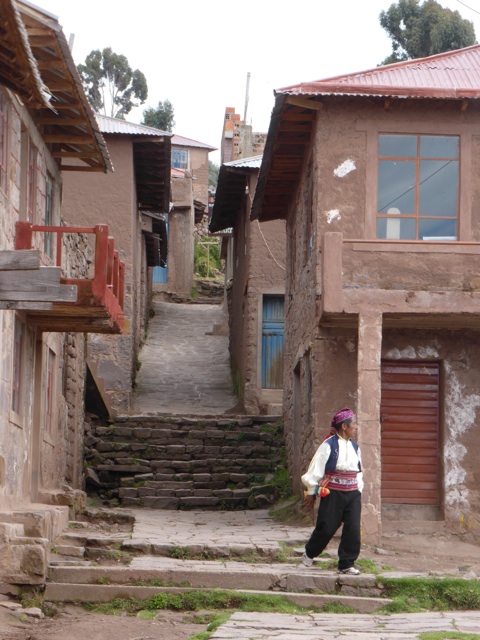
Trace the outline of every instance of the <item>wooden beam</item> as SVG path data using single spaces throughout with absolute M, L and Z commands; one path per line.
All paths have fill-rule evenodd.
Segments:
M 38 311 L 50 311 L 53 307 L 53 303 L 46 302 L 20 301 L 6 301 L 0 300 L 0 309 L 5 310 L 15 310 Z
M 71 302 L 76 302 L 77 298 L 77 287 L 74 285 L 64 285 L 60 284 L 61 272 L 61 267 L 41 267 L 37 270 L 30 270 L 0 271 L 0 300 L 28 300 L 52 302 L 54 301 Z
M 93 136 L 85 135 L 74 135 L 67 133 L 61 132 L 56 133 L 48 133 L 43 136 L 45 143 L 60 143 L 75 144 L 82 145 L 93 144 L 94 140 Z
M 62 171 L 73 171 L 88 172 L 86 171 L 95 172 L 102 172 L 106 173 L 105 167 L 96 165 L 94 166 L 66 165 L 61 164 L 60 169 Z
M 21 270 L 35 270 L 40 268 L 40 254 L 39 250 L 5 250 L 0 252 L 0 271 Z
M 85 158 L 89 158 L 89 160 L 93 156 L 98 159 L 102 156 L 98 153 L 94 154 L 93 151 L 84 150 L 86 151 L 54 151 L 52 155 L 56 158 L 81 158 L 79 159 Z
M 302 121 L 306 122 L 309 121 L 314 121 L 316 117 L 314 113 L 308 112 L 310 113 L 300 113 L 296 110 L 291 109 L 287 109 L 282 115 L 282 123 L 284 120 L 293 121 Z
M 323 103 L 300 96 L 287 96 L 286 101 L 285 99 L 286 104 L 309 109 L 317 111 L 322 110 L 324 107 Z
M 44 125 L 56 125 L 68 127 L 71 126 L 87 126 L 88 122 L 85 117 L 67 118 L 61 118 L 58 116 L 53 116 L 49 116 L 41 117 L 36 119 L 37 124 Z

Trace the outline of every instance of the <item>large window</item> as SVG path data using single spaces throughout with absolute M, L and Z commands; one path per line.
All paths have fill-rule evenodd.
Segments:
M 172 167 L 183 170 L 188 170 L 188 151 L 181 149 L 172 149 L 171 154 L 171 163 Z
M 384 135 L 379 135 L 378 148 L 378 175 L 377 238 L 411 240 L 456 240 L 458 236 L 459 180 L 459 136 L 423 135 Z

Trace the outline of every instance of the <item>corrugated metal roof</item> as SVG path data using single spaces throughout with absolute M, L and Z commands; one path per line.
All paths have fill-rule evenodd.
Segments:
M 172 139 L 172 146 L 181 146 L 203 148 L 207 149 L 211 151 L 217 150 L 217 148 L 204 143 L 175 134 Z
M 118 118 L 111 117 L 96 113 L 96 118 L 99 126 L 102 133 L 113 134 L 136 135 L 159 137 L 166 136 L 172 138 L 173 134 L 169 132 L 165 132 L 155 128 L 149 127 L 145 125 L 132 123 Z
M 262 160 L 262 155 L 254 156 L 255 157 L 244 158 L 229 162 L 223 164 L 227 167 L 246 168 L 260 168 Z
M 262 160 L 262 156 L 257 156 L 241 159 L 222 164 L 220 168 L 219 173 L 215 197 L 209 229 L 212 234 L 235 226 L 239 215 L 245 210 L 245 190 L 248 183 L 248 175 L 257 174 L 260 168 Z
M 369 95 L 410 97 L 457 98 L 480 98 L 480 45 L 474 45 L 466 48 L 439 54 L 421 59 L 410 60 L 360 72 L 289 86 L 277 90 L 276 94 L 303 95 Z

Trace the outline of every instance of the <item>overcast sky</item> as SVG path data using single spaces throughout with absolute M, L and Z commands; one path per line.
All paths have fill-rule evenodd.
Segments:
M 141 122 L 143 109 L 168 98 L 175 108 L 176 133 L 219 148 L 225 107 L 234 107 L 243 117 L 247 74 L 251 73 L 247 120 L 256 131 L 267 131 L 273 102 L 273 89 L 285 86 L 376 67 L 391 51 L 391 42 L 379 24 L 378 14 L 390 6 L 392 0 L 300 0 L 294 3 L 283 0 L 241 0 L 234 2 L 219 0 L 139 0 L 132 2 L 113 0 L 32 0 L 40 7 L 58 16 L 67 38 L 74 33 L 73 55 L 76 63 L 83 62 L 90 51 L 110 46 L 114 52 L 125 55 L 133 69 L 139 68 L 146 75 L 149 91 L 147 102 L 126 117 L 133 122 Z M 480 41 L 480 13 L 480 0 L 440 0 L 441 5 L 457 11 L 475 24 L 476 37 Z M 216 151 L 209 156 L 215 163 L 220 161 Z

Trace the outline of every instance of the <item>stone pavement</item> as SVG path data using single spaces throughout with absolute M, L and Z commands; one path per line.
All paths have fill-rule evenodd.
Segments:
M 129 509 L 136 519 L 128 545 L 139 548 L 151 546 L 156 555 L 169 555 L 168 549 L 172 547 L 189 547 L 189 555 L 204 555 L 215 558 L 228 558 L 252 553 L 273 559 L 287 547 L 295 549 L 294 555 L 300 553 L 313 528 L 313 515 L 311 526 L 300 526 L 280 523 L 269 516 L 267 510 L 227 511 L 173 511 L 145 509 Z M 379 566 L 386 565 L 393 572 L 389 575 L 450 575 L 458 577 L 480 577 L 480 546 L 442 530 L 421 534 L 408 533 L 408 529 L 392 522 L 385 532 L 380 545 L 363 544 L 360 557 L 369 559 Z M 336 557 L 338 538 L 335 536 L 326 552 Z
M 283 549 L 279 542 L 292 546 L 302 545 L 312 532 L 310 527 L 293 527 L 274 521 L 265 510 L 237 511 L 171 511 L 140 509 L 132 509 L 135 519 L 131 543 L 146 541 L 152 544 L 183 547 L 189 545 L 192 554 L 201 553 L 205 548 L 215 549 L 222 548 L 226 550 L 231 547 L 241 550 L 247 554 L 255 551 L 264 556 L 273 556 Z
M 178 304 L 154 300 L 153 305 L 155 316 L 150 320 L 147 339 L 139 355 L 141 367 L 137 377 L 137 385 L 132 405 L 132 414 L 148 414 L 167 413 L 171 415 L 221 415 L 235 406 L 237 399 L 233 393 L 229 362 L 228 335 L 212 335 L 213 326 L 221 323 L 223 311 L 220 305 L 200 305 Z
M 211 636 L 212 640 L 375 640 L 411 640 L 418 639 L 421 632 L 447 631 L 469 633 L 478 633 L 480 629 L 480 612 L 461 612 L 460 611 L 410 614 L 378 615 L 343 614 L 339 615 L 326 614 L 294 615 L 237 612 Z

